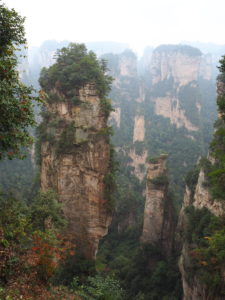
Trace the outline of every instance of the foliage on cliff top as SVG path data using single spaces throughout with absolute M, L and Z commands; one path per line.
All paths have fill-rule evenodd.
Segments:
M 166 52 L 170 53 L 172 52 L 177 53 L 181 52 L 180 53 L 190 56 L 200 56 L 202 55 L 201 51 L 197 48 L 187 45 L 176 45 L 164 44 L 166 45 L 161 45 L 157 47 L 154 51 L 155 52 Z
M 28 126 L 33 126 L 35 123 L 34 117 L 33 106 L 32 100 L 39 100 L 32 96 L 32 88 L 26 86 L 21 83 L 17 69 L 18 63 L 18 58 L 16 55 L 16 51 L 20 51 L 19 46 L 24 44 L 26 40 L 24 36 L 24 19 L 13 9 L 8 9 L 4 4 L 0 4 L 0 113 L 1 117 L 0 122 L 0 159 L 7 157 L 10 159 L 17 157 L 21 159 L 24 155 L 22 147 L 27 147 L 33 142 L 28 130 Z
M 112 81 L 112 78 L 106 74 L 107 69 L 105 60 L 98 60 L 95 53 L 87 50 L 84 44 L 71 43 L 67 48 L 65 47 L 57 51 L 56 56 L 56 63 L 48 68 L 43 68 L 41 72 L 39 81 L 42 88 L 47 92 L 55 88 L 60 92 L 61 92 L 67 97 L 71 99 L 75 94 L 74 92 L 88 83 L 94 83 L 97 91 L 100 97 L 102 98 L 106 96 L 110 90 L 110 85 Z
M 221 201 L 225 201 L 225 92 L 219 92 L 222 93 L 218 95 L 217 100 L 218 110 L 220 114 L 220 117 L 215 124 L 215 130 L 214 134 L 213 139 L 210 146 L 211 155 L 215 160 L 210 169 L 206 174 L 209 179 L 210 187 L 213 197 Z M 220 61 L 219 71 L 221 72 L 218 81 L 225 77 L 225 55 Z

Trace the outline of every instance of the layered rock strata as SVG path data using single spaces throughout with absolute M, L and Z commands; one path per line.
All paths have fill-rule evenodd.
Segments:
M 144 213 L 144 220 L 143 231 L 141 240 L 145 243 L 150 243 L 160 247 L 160 248 L 168 257 L 171 253 L 173 248 L 173 239 L 175 226 L 174 217 L 174 209 L 172 201 L 168 194 L 168 182 L 166 174 L 166 165 L 167 155 L 162 155 L 158 158 L 149 163 L 147 174 L 146 195 L 146 199 Z
M 152 83 L 152 96 L 151 98 L 155 105 L 155 114 L 160 115 L 166 118 L 169 118 L 172 124 L 175 124 L 176 128 L 184 127 L 190 131 L 195 131 L 199 130 L 198 119 L 193 123 L 192 117 L 187 110 L 194 110 L 198 109 L 200 114 L 201 102 L 198 89 L 198 82 L 201 78 L 209 82 L 212 78 L 212 71 L 211 56 L 203 56 L 199 49 L 188 46 L 176 45 L 162 45 L 155 49 L 153 52 L 150 68 L 150 75 Z M 182 100 L 182 91 L 185 91 L 186 98 Z M 196 90 L 196 96 L 193 95 L 194 90 Z M 189 101 L 191 103 L 183 103 Z
M 69 231 L 75 242 L 77 247 L 81 249 L 84 254 L 87 258 L 94 258 L 97 252 L 99 240 L 106 234 L 111 220 L 111 217 L 105 193 L 105 186 L 104 179 L 109 171 L 110 149 L 107 136 L 107 119 L 102 109 L 101 102 L 93 85 L 87 85 L 77 91 L 77 97 L 79 101 L 79 105 L 72 105 L 69 101 L 65 101 L 64 95 L 59 95 L 56 91 L 52 91 L 53 97 L 57 97 L 58 101 L 54 101 L 48 105 L 49 118 L 48 131 L 53 131 L 53 140 L 42 142 L 41 153 L 42 158 L 41 169 L 41 186 L 43 190 L 54 189 L 59 196 L 59 199 L 63 204 L 64 213 L 69 222 Z M 54 127 L 50 126 L 54 123 Z

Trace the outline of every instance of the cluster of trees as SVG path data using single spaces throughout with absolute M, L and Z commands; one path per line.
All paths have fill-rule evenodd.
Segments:
M 100 276 L 88 270 L 85 276 L 78 280 L 72 275 L 65 286 L 60 286 L 64 280 L 56 281 L 66 272 L 65 269 L 71 267 L 67 261 L 74 260 L 75 270 L 80 268 L 79 277 L 82 272 L 83 261 L 78 260 L 75 246 L 71 241 L 71 237 L 64 234 L 67 223 L 62 212 L 62 205 L 58 202 L 56 194 L 51 190 L 44 193 L 39 193 L 37 188 L 33 194 L 26 193 L 26 197 L 21 193 L 16 192 L 12 195 L 0 194 L 0 299 L 7 299 L 32 299 L 39 295 L 40 299 L 75 299 L 86 299 L 119 300 L 123 299 L 123 292 L 117 280 L 110 276 Z M 34 142 L 30 132 L 30 127 L 36 125 L 34 113 L 35 103 L 40 103 L 47 96 L 42 91 L 38 97 L 34 97 L 34 91 L 31 87 L 27 87 L 19 80 L 18 65 L 18 50 L 25 45 L 24 29 L 23 25 L 24 19 L 13 9 L 8 9 L 4 4 L 0 4 L 0 111 L 1 115 L 0 128 L 0 159 L 7 167 L 7 160 L 3 162 L 4 159 L 24 158 L 28 147 Z M 105 98 L 111 82 L 111 77 L 105 75 L 106 65 L 104 61 L 99 62 L 93 52 L 87 52 L 85 45 L 71 44 L 68 48 L 64 48 L 58 52 L 58 63 L 48 70 L 43 70 L 40 81 L 43 87 L 47 90 L 56 87 L 70 97 L 70 93 L 74 86 L 79 87 L 84 85 L 88 82 L 94 83 L 101 100 L 102 109 L 107 116 L 111 109 L 110 103 Z M 24 187 L 20 185 L 22 191 L 28 191 Z M 93 275 L 88 277 L 88 273 Z M 20 165 L 18 161 L 18 169 Z
M 103 98 L 107 95 L 110 89 L 110 85 L 112 81 L 111 77 L 106 75 L 105 73 L 107 69 L 106 66 L 106 61 L 102 59 L 99 61 L 93 51 L 87 51 L 85 44 L 76 44 L 72 43 L 67 47 L 65 47 L 57 51 L 56 58 L 56 63 L 51 66 L 47 69 L 43 68 L 41 72 L 39 81 L 42 88 L 47 92 L 55 88 L 66 96 L 66 98 L 72 99 L 74 96 L 74 90 L 78 89 L 84 86 L 88 83 L 94 83 L 97 91 L 100 97 Z
M 164 152 L 170 153 L 169 164 L 171 168 L 172 185 L 176 188 L 180 187 L 178 197 L 182 195 L 185 174 L 197 158 L 203 152 L 209 135 L 202 137 L 202 143 L 196 142 L 199 137 L 193 133 L 194 140 L 188 137 L 188 131 L 183 128 L 178 129 L 166 119 L 156 115 L 148 93 L 143 104 L 136 101 L 139 94 L 139 78 L 135 75 L 121 77 L 120 86 L 113 89 L 111 96 L 121 108 L 121 125 L 119 130 L 115 129 L 114 144 L 124 150 L 118 152 L 118 160 L 121 166 L 115 178 L 116 166 L 111 149 L 110 173 L 105 178 L 110 209 L 114 206 L 112 195 L 112 187 L 117 186 L 116 196 L 117 200 L 116 217 L 108 235 L 102 242 L 97 262 L 98 275 L 92 262 L 88 262 L 78 258 L 74 245 L 69 242 L 70 238 L 62 237 L 61 233 L 65 228 L 66 222 L 62 214 L 62 208 L 53 192 L 39 193 L 35 196 L 31 194 L 25 198 L 22 194 L 19 198 L 0 196 L 0 247 L 1 251 L 0 276 L 0 297 L 9 299 L 18 296 L 36 283 L 36 293 L 41 286 L 46 299 L 53 297 L 57 299 L 76 299 L 76 295 L 83 299 L 115 300 L 126 299 L 180 299 L 182 295 L 180 277 L 174 257 L 169 260 L 163 256 L 160 250 L 150 245 L 139 246 L 139 240 L 142 228 L 144 202 L 143 191 L 146 182 L 139 182 L 133 174 L 126 151 L 133 147 L 137 154 L 142 154 L 146 148 L 154 156 Z M 38 98 L 33 96 L 33 90 L 20 82 L 17 69 L 18 61 L 16 53 L 19 47 L 25 43 L 23 24 L 24 20 L 14 10 L 10 10 L 0 3 L 0 111 L 1 115 L 0 126 L 0 160 L 7 158 L 23 158 L 27 148 L 32 142 L 29 127 L 35 125 L 33 105 L 44 97 L 47 101 L 69 101 L 74 106 L 81 105 L 77 90 L 89 83 L 93 83 L 101 99 L 102 111 L 108 116 L 112 108 L 106 97 L 113 79 L 105 73 L 107 69 L 105 60 L 98 60 L 93 52 L 86 49 L 85 45 L 72 44 L 59 50 L 56 55 L 56 63 L 41 72 L 40 84 L 44 91 Z M 188 212 L 189 220 L 186 235 L 187 241 L 193 245 L 193 270 L 197 269 L 203 281 L 211 286 L 212 290 L 223 290 L 219 277 L 220 267 L 224 260 L 224 220 L 212 217 L 208 211 L 199 212 L 190 208 Z M 213 195 L 224 202 L 225 188 L 225 125 L 225 97 L 221 95 L 218 99 L 219 110 L 222 117 L 216 126 L 216 130 L 211 148 L 216 163 L 208 170 L 208 179 Z M 151 124 L 150 130 L 146 130 L 146 140 L 133 145 L 133 123 L 130 122 L 136 111 L 145 115 L 146 124 Z M 41 140 L 54 138 L 54 130 L 63 121 L 43 110 L 43 123 L 39 128 L 39 136 Z M 187 106 L 189 100 L 198 97 L 196 88 L 186 87 L 180 92 L 181 104 L 194 124 L 199 124 L 198 116 L 194 114 L 195 102 Z M 59 144 L 60 151 L 69 148 L 74 124 L 69 124 L 63 133 L 63 138 Z M 165 95 L 172 86 L 172 79 L 158 84 L 149 93 L 160 96 Z M 199 50 L 188 47 L 162 46 L 161 51 L 180 51 L 189 55 L 200 55 Z M 119 55 L 107 55 L 116 76 L 119 71 Z M 198 178 L 199 166 L 189 176 L 188 183 L 193 192 Z M 222 73 L 221 80 L 225 79 L 225 58 L 222 59 L 220 69 Z M 155 185 L 165 183 L 168 179 L 164 176 L 156 179 Z M 125 52 L 124 57 L 135 59 L 133 53 Z M 120 282 L 111 275 L 116 275 Z M 45 289 L 48 285 L 50 292 Z M 120 283 L 126 292 L 121 289 Z
M 187 221 L 185 232 L 185 241 L 188 242 L 189 246 L 190 261 L 188 274 L 190 281 L 196 277 L 207 286 L 208 294 L 212 297 L 224 297 L 225 291 L 224 280 L 222 274 L 224 265 L 225 253 L 225 221 L 224 217 L 217 217 L 205 208 L 197 209 L 191 206 L 186 209 Z
M 1 116 L 0 125 L 0 159 L 7 157 L 10 159 L 17 157 L 23 157 L 24 153 L 23 148 L 32 144 L 32 139 L 29 132 L 29 126 L 33 126 L 35 124 L 33 108 L 34 104 L 34 101 L 38 101 L 38 98 L 33 97 L 32 92 L 32 88 L 26 86 L 21 83 L 17 69 L 18 61 L 16 54 L 16 50 L 19 51 L 21 46 L 25 44 L 26 40 L 24 36 L 24 28 L 23 26 L 24 18 L 20 17 L 16 11 L 7 9 L 4 4 L 0 4 L 0 92 L 0 112 Z

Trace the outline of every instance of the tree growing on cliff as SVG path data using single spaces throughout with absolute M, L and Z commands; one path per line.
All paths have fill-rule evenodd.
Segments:
M 20 46 L 25 44 L 24 19 L 13 9 L 8 9 L 4 4 L 0 3 L 0 116 L 0 160 L 6 157 L 10 159 L 17 157 L 19 158 L 23 158 L 23 147 L 26 147 L 32 144 L 32 138 L 29 133 L 29 126 L 33 126 L 35 124 L 33 108 L 33 100 L 38 100 L 37 98 L 32 96 L 32 87 L 27 87 L 21 83 L 17 69 L 18 63 L 18 55 L 16 55 L 20 50 Z
M 84 44 L 71 43 L 67 48 L 63 48 L 57 51 L 56 58 L 56 63 L 49 68 L 48 69 L 44 68 L 42 70 L 39 81 L 42 88 L 47 92 L 54 88 L 56 88 L 61 92 L 68 98 L 71 99 L 75 96 L 74 94 L 75 90 L 80 88 L 88 83 L 94 83 L 97 91 L 100 97 L 102 98 L 106 96 L 110 90 L 110 85 L 112 81 L 112 77 L 106 75 L 107 68 L 105 60 L 98 60 L 94 52 L 87 50 Z

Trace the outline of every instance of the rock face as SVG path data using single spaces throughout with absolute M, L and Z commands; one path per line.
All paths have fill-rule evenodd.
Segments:
M 134 125 L 133 142 L 134 142 L 138 141 L 143 142 L 145 137 L 145 120 L 143 115 L 137 115 L 139 116 L 135 116 Z
M 200 78 L 209 81 L 212 77 L 212 66 L 210 57 L 202 55 L 198 49 L 189 46 L 169 45 L 161 45 L 153 51 L 152 60 L 150 66 L 150 73 L 152 84 L 152 100 L 155 106 L 155 114 L 165 117 L 170 119 L 171 123 L 176 125 L 177 128 L 184 127 L 190 131 L 198 131 L 199 127 L 198 122 L 199 116 L 193 121 L 192 115 L 187 110 L 198 110 L 198 115 L 200 112 L 201 106 L 198 88 L 198 82 Z M 185 91 L 186 97 L 183 97 L 184 95 L 182 91 Z M 191 101 L 188 104 L 187 101 Z
M 53 98 L 57 96 L 59 100 L 49 104 L 48 109 L 50 121 L 48 125 L 49 134 L 53 129 L 53 140 L 43 142 L 41 150 L 42 161 L 41 166 L 41 186 L 43 190 L 54 189 L 58 194 L 60 200 L 63 204 L 64 213 L 69 222 L 69 230 L 75 241 L 77 248 L 80 248 L 87 258 L 94 258 L 97 252 L 99 240 L 106 234 L 109 225 L 111 221 L 111 217 L 105 193 L 105 186 L 104 179 L 109 170 L 110 150 L 106 135 L 107 121 L 101 107 L 100 100 L 96 93 L 94 86 L 87 85 L 80 89 L 77 94 L 80 104 L 75 106 L 68 102 L 64 101 L 63 96 L 56 93 L 58 91 L 52 91 Z M 53 121 L 55 127 L 50 127 Z
M 224 210 L 223 209 L 222 203 L 215 200 L 212 200 L 209 189 L 204 185 L 205 179 L 205 175 L 203 170 L 201 170 L 199 174 L 199 176 L 195 191 L 194 198 L 193 206 L 199 209 L 204 207 L 208 209 L 211 213 L 217 216 L 221 216 L 222 215 Z
M 213 214 L 217 216 L 222 216 L 224 212 L 224 208 L 222 205 L 222 203 L 212 199 L 210 193 L 209 188 L 205 184 L 205 173 L 201 168 L 198 179 L 193 196 L 191 196 L 191 190 L 187 187 L 184 195 L 184 199 L 182 208 L 180 213 L 177 232 L 178 234 L 178 238 L 177 242 L 182 244 L 182 240 L 179 240 L 180 232 L 182 233 L 187 223 L 185 212 L 185 208 L 191 205 L 198 209 L 206 208 Z M 189 273 L 191 266 L 190 247 L 186 241 L 183 241 L 181 255 L 179 261 L 179 268 L 182 276 L 183 292 L 183 300 L 196 300 L 194 299 L 203 300 L 207 299 L 211 300 L 215 299 L 222 300 L 222 298 L 218 297 L 217 299 L 215 295 L 211 297 L 206 285 L 204 284 L 195 276 L 190 277 Z
M 185 111 L 181 109 L 180 102 L 179 104 L 179 99 L 175 97 L 173 98 L 170 94 L 170 96 L 161 97 L 157 97 L 154 99 L 155 105 L 155 113 L 158 115 L 162 115 L 162 116 L 170 119 L 171 123 L 176 125 L 177 129 L 183 126 L 190 131 L 196 131 L 199 129 L 189 121 L 185 114 Z
M 147 175 L 146 198 L 145 208 L 144 213 L 144 220 L 143 231 L 141 240 L 145 243 L 149 243 L 154 244 L 160 247 L 164 253 L 168 256 L 171 254 L 173 247 L 173 238 L 175 226 L 174 218 L 173 216 L 174 210 L 172 202 L 168 195 L 168 185 L 166 177 L 166 163 L 167 155 L 162 155 L 150 163 L 148 168 Z
M 111 111 L 110 117 L 110 121 L 114 121 L 115 125 L 119 128 L 120 128 L 121 116 L 121 111 L 120 107 L 116 107 L 112 113 Z
M 189 253 L 188 245 L 184 243 L 182 250 L 182 254 L 179 261 L 179 267 L 181 274 L 182 278 L 183 292 L 183 300 L 207 300 L 205 299 L 211 300 L 215 299 L 215 298 L 211 298 L 208 294 L 207 287 L 201 283 L 199 281 L 196 277 L 192 277 L 191 280 L 191 285 L 190 282 L 190 275 L 187 273 L 189 272 L 188 268 L 190 268 L 191 264 Z M 217 300 L 221 300 L 223 299 L 216 298 Z
M 192 47 L 185 46 L 173 46 L 174 45 L 164 46 L 163 45 L 155 49 L 153 53 L 151 66 L 152 82 L 154 84 L 159 83 L 157 82 L 163 81 L 171 77 L 174 79 L 174 83 L 178 86 L 183 86 L 189 83 L 198 79 L 200 63 L 201 63 L 201 52 L 199 51 L 193 55 L 188 53 L 188 51 L 188 47 L 191 50 Z M 184 47 L 187 49 L 187 51 L 184 51 Z
M 144 179 L 145 175 L 145 168 L 146 160 L 148 156 L 148 153 L 145 149 L 142 154 L 138 154 L 133 150 L 132 149 L 129 153 L 129 157 L 130 157 L 132 161 L 128 164 L 135 169 L 133 171 L 132 173 L 141 181 Z

